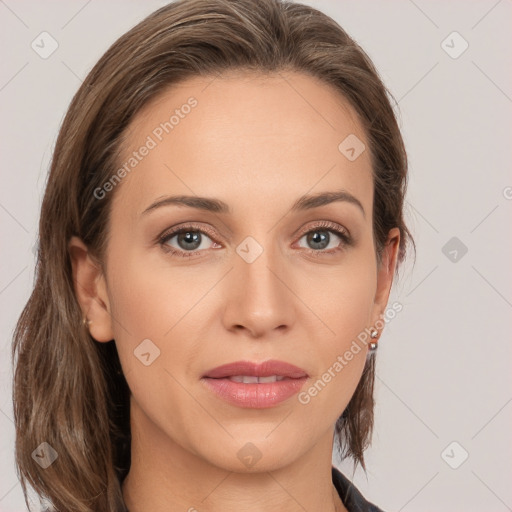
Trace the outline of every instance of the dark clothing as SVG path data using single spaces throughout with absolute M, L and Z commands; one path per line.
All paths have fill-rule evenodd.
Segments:
M 385 512 L 373 504 L 367 501 L 359 491 L 339 470 L 332 466 L 332 480 L 343 503 L 349 512 Z

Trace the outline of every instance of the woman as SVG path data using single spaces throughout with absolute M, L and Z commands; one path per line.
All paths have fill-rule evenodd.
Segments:
M 402 139 L 386 90 L 368 56 L 333 20 L 309 6 L 275 0 L 181 0 L 159 9 L 116 41 L 90 72 L 71 103 L 57 141 L 41 211 L 36 285 L 17 325 L 13 347 L 16 456 L 25 494 L 28 483 L 58 511 L 153 511 L 183 510 L 378 511 L 331 463 L 333 445 L 362 466 L 372 430 L 375 353 L 388 313 L 401 305 L 387 305 L 392 283 L 411 237 L 402 217 L 408 165 Z

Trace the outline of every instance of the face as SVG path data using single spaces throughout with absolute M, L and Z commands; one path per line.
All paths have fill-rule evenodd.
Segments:
M 377 265 L 372 228 L 373 183 L 368 149 L 354 157 L 368 142 L 352 108 L 336 91 L 310 77 L 293 73 L 269 76 L 232 73 L 212 80 L 195 78 L 169 90 L 139 113 L 128 130 L 120 166 L 129 161 L 121 182 L 102 190 L 114 194 L 104 272 L 94 280 L 98 297 L 83 307 L 92 323 L 89 331 L 98 342 L 114 338 L 131 393 L 132 415 L 158 440 L 219 467 L 234 471 L 250 471 L 244 455 L 262 457 L 253 470 L 266 471 L 289 464 L 312 449 L 321 439 L 332 441 L 334 424 L 348 403 L 360 379 L 368 351 L 366 344 L 352 342 L 374 325 L 386 306 L 398 248 L 398 233 L 393 231 L 381 266 Z M 350 135 L 355 152 L 340 144 Z M 89 275 L 78 262 L 77 277 Z

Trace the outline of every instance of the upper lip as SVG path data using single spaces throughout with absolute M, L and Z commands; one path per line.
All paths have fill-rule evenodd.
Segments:
M 236 376 L 256 376 L 258 377 L 279 376 L 291 378 L 299 378 L 308 377 L 308 374 L 302 369 L 296 366 L 286 362 L 277 360 L 270 360 L 259 363 L 248 361 L 237 361 L 219 366 L 208 371 L 203 377 L 212 378 L 222 378 Z

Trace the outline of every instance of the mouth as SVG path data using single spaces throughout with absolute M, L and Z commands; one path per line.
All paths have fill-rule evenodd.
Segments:
M 308 377 L 306 371 L 296 366 L 283 361 L 273 360 L 269 360 L 261 363 L 256 363 L 248 361 L 239 361 L 223 365 L 215 368 L 207 372 L 203 377 L 217 379 L 222 378 L 241 377 L 258 378 L 258 379 L 267 377 L 271 378 L 275 377 L 279 379 Z M 253 380 L 247 383 L 255 383 Z
M 275 375 L 268 376 L 264 377 L 260 377 L 251 375 L 240 375 L 236 376 L 225 377 L 231 381 L 247 384 L 269 383 L 274 382 L 285 380 L 287 377 Z
M 259 409 L 273 407 L 285 401 L 300 391 L 309 376 L 306 371 L 298 367 L 282 361 L 271 360 L 261 363 L 255 363 L 247 361 L 240 361 L 220 366 L 208 371 L 200 380 L 206 385 L 207 389 L 223 400 L 238 407 Z

